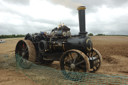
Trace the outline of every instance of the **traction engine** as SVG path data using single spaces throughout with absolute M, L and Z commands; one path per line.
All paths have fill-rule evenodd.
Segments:
M 25 40 L 21 40 L 17 43 L 15 51 L 15 54 L 20 56 L 23 58 L 20 63 L 20 65 L 24 68 L 30 68 L 31 66 L 32 65 L 28 63 L 24 64 L 26 62 L 23 60 L 27 60 L 36 63 L 48 64 L 52 64 L 53 61 L 60 61 L 60 67 L 64 76 L 71 79 L 75 78 L 70 76 L 72 75 L 69 75 L 69 72 L 95 72 L 100 68 L 102 60 L 102 57 L 98 50 L 97 50 L 94 48 L 91 40 L 87 35 L 85 23 L 85 9 L 87 9 L 83 6 L 79 6 L 81 7 L 78 7 L 79 17 L 79 26 L 80 31 L 78 35 L 71 35 L 70 28 L 65 25 L 60 25 L 60 26 L 53 29 L 50 34 L 43 32 L 32 34 L 27 34 L 24 39 Z

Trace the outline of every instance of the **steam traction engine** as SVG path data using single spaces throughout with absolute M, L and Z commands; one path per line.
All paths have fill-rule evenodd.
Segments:
M 20 60 L 20 65 L 24 68 L 30 68 L 31 64 L 26 63 L 24 65 L 25 61 L 23 61 L 26 60 L 37 63 L 38 62 L 45 64 L 50 64 L 54 61 L 60 61 L 60 67 L 63 73 L 66 77 L 68 77 L 72 78 L 69 74 L 69 72 L 95 72 L 100 68 L 102 60 L 102 57 L 100 53 L 94 48 L 91 40 L 87 35 L 85 23 L 85 9 L 87 9 L 83 6 L 79 6 L 81 7 L 78 7 L 79 17 L 79 21 L 80 31 L 78 35 L 76 35 L 72 36 L 70 32 L 70 28 L 64 25 L 61 25 L 61 26 L 57 28 L 57 27 L 52 30 L 50 34 L 48 34 L 44 32 L 37 33 L 30 35 L 32 34 L 27 34 L 24 40 L 21 40 L 17 43 L 15 51 L 16 56 L 17 54 L 20 55 L 24 60 L 21 61 Z

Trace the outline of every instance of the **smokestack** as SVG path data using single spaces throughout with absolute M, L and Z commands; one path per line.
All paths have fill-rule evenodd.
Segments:
M 85 6 L 81 6 L 77 8 L 77 9 L 79 13 L 79 25 L 80 29 L 79 27 L 80 31 L 79 34 L 82 35 L 86 35 L 87 34 L 86 30 L 85 19 L 85 11 L 86 7 Z

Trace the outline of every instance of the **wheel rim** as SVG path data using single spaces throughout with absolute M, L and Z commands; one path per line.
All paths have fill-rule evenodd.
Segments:
M 93 49 L 90 53 L 86 54 L 89 56 L 90 64 L 90 68 L 91 66 L 90 72 L 94 72 L 98 71 L 101 66 L 102 61 L 102 57 L 98 50 L 97 51 L 94 47 Z
M 67 78 L 71 80 L 80 80 L 82 78 L 82 74 L 80 73 L 87 72 L 90 66 L 89 67 L 89 63 L 88 59 L 83 58 L 87 55 L 85 55 L 82 53 L 80 52 L 82 51 L 74 50 L 70 50 L 66 52 L 62 55 L 62 56 L 60 64 L 61 64 L 61 68 L 62 72 L 65 76 Z

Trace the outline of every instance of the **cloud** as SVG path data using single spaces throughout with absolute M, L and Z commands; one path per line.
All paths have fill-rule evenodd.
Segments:
M 103 21 L 97 18 L 95 23 L 89 23 L 87 27 L 87 30 L 92 33 L 97 34 L 103 34 L 118 35 L 128 35 L 128 21 L 127 23 L 128 19 L 128 15 L 124 15 L 122 16 L 113 18 L 112 22 L 111 20 L 105 21 Z
M 26 3 L 26 6 L 24 0 L 23 0 L 24 4 L 22 2 L 20 3 L 24 5 L 20 5 L 19 6 L 20 0 L 18 0 L 19 2 L 9 2 L 8 0 L 6 1 L 0 1 L 0 34 L 20 34 L 33 33 L 43 31 L 50 31 L 55 27 L 57 27 L 60 22 L 66 24 L 70 29 L 71 27 L 71 33 L 74 34 L 78 34 L 79 32 L 78 14 L 77 10 L 76 10 L 79 5 L 84 5 L 87 7 L 86 12 L 86 18 L 87 32 L 91 32 L 96 34 L 100 33 L 111 34 L 126 34 L 128 35 L 127 25 L 128 17 L 128 6 L 127 8 L 128 1 L 124 0 L 119 0 L 121 1 L 115 0 L 95 0 L 97 1 L 91 0 L 66 0 L 62 1 L 58 0 L 50 0 L 50 2 L 46 0 L 40 1 L 42 0 L 36 0 L 38 1 L 33 0 L 29 1 L 29 2 L 28 6 Z
M 111 8 L 117 8 L 123 6 L 127 6 L 128 2 L 128 0 L 62 0 L 64 1 L 58 0 L 49 0 L 52 2 L 56 4 L 62 5 L 69 8 L 73 9 L 73 10 L 77 8 L 77 7 L 83 5 L 81 6 L 86 6 L 87 7 L 87 11 L 88 13 L 91 12 L 96 12 L 98 7 L 102 7 L 100 6 L 105 5 Z M 74 13 L 76 13 L 75 11 Z
M 47 32 L 51 31 L 54 27 L 59 26 L 57 25 L 61 22 L 49 20 L 43 19 L 38 19 L 34 18 L 31 16 L 24 14 L 21 13 L 9 8 L 3 8 L 5 9 L 0 9 L 2 15 L 2 13 L 2 12 L 6 14 L 3 14 L 4 16 L 5 15 L 3 19 L 4 20 L 0 20 L 1 21 L 4 23 L 0 23 L 0 34 L 20 34 L 33 33 L 43 31 L 47 31 Z M 78 23 L 76 23 L 72 20 L 68 19 L 64 19 L 63 22 L 60 23 L 66 22 L 65 24 L 69 26 L 70 27 L 74 27 L 78 25 Z M 22 23 L 17 22 L 17 20 L 15 21 L 14 22 L 15 18 L 22 21 Z M 5 17 L 7 16 L 8 17 L 7 22 L 5 18 Z M 13 23 L 12 21 L 13 19 Z M 19 24 L 16 24 L 17 23 Z
M 30 1 L 28 0 L 3 0 L 5 1 L 12 4 L 18 4 L 25 5 L 29 5 Z
M 54 27 L 58 26 L 58 25 L 60 22 L 63 23 L 69 26 L 69 27 L 74 27 L 78 25 L 78 22 L 77 21 L 74 21 L 74 16 L 72 17 L 72 15 L 70 15 L 70 13 L 68 12 L 67 13 L 62 13 L 63 11 L 60 11 L 59 13 L 56 12 L 56 13 L 54 13 L 55 14 L 55 17 L 53 16 L 53 19 L 52 18 L 50 20 L 49 17 L 43 17 L 43 15 L 40 14 L 41 16 L 38 16 L 38 13 L 36 13 L 37 15 L 32 15 L 30 14 L 31 13 L 31 10 L 30 13 L 28 12 L 28 13 L 24 12 L 24 11 L 28 11 L 26 9 L 28 9 L 28 8 L 24 9 L 23 11 L 20 11 L 16 9 L 19 9 L 19 5 L 16 6 L 14 7 L 14 5 L 11 5 L 7 3 L 4 3 L 4 2 L 0 3 L 2 5 L 0 6 L 0 17 L 1 17 L 1 20 L 0 20 L 0 26 L 1 28 L 0 29 L 1 31 L 0 31 L 0 34 L 11 34 L 12 33 L 12 34 L 15 34 L 16 33 L 17 34 L 23 33 L 24 34 L 24 33 L 27 33 L 30 32 L 30 33 L 39 32 L 39 31 L 49 31 L 52 30 Z M 47 14 L 47 16 L 48 16 L 48 14 L 49 14 L 49 16 L 51 17 L 50 15 L 52 15 L 52 14 L 49 14 L 51 12 L 49 11 L 49 13 Z M 59 16 L 58 19 L 56 19 L 58 13 Z M 68 15 L 67 16 L 63 17 L 63 15 L 62 14 Z M 39 12 L 42 12 L 40 11 L 41 9 L 38 9 L 39 10 Z M 73 18 L 73 19 L 70 19 L 70 16 L 71 16 L 71 18 Z M 38 18 L 35 17 L 35 16 L 38 16 Z M 69 18 L 66 18 L 66 17 L 69 17 Z M 63 7 L 61 7 L 62 9 Z M 30 10 L 31 8 L 29 8 Z M 67 9 L 64 9 L 67 10 Z M 77 17 L 76 17 L 77 20 Z M 27 31 L 26 31 L 27 28 Z M 10 7 L 10 6 L 12 6 Z M 17 7 L 15 8 L 15 7 Z M 21 8 L 21 7 L 20 7 Z M 36 10 L 37 10 L 37 9 Z M 38 11 L 37 11 L 38 12 Z M 44 14 L 44 13 L 43 13 Z M 60 15 L 59 14 L 60 14 Z M 45 18 L 46 18 L 46 19 Z M 48 18 L 48 19 L 47 18 Z M 55 19 L 54 18 L 55 18 Z M 60 18 L 61 18 L 61 19 Z M 54 20 L 53 19 L 54 19 Z M 62 22 L 61 21 L 62 21 Z M 11 30 L 10 30 L 11 29 Z
M 75 7 L 75 10 L 78 6 L 83 5 L 82 3 L 77 0 L 72 1 L 74 0 L 62 0 L 64 1 L 58 0 L 49 0 L 55 4 L 63 5 L 63 6 L 74 9 Z

